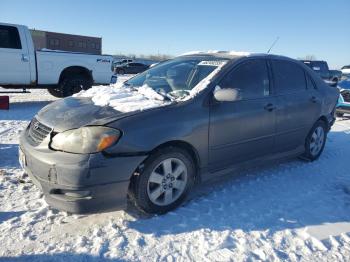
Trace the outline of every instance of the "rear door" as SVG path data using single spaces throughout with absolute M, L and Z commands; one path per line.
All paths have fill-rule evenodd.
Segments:
M 209 149 L 209 162 L 211 171 L 218 171 L 236 163 L 259 157 L 273 152 L 275 125 L 275 98 L 270 95 L 270 84 L 267 63 L 265 59 L 250 59 L 238 65 L 222 79 L 219 84 L 220 88 L 235 88 L 240 90 L 240 100 L 231 102 L 213 102 L 210 108 Z
M 0 84 L 7 85 L 26 85 L 30 84 L 30 69 L 29 56 L 25 38 L 24 33 L 20 33 L 20 27 L 13 26 L 7 25 L 0 25 Z
M 321 106 L 321 99 L 310 78 L 301 65 L 293 61 L 286 60 L 272 59 L 271 63 L 273 71 L 274 85 L 274 91 L 276 95 L 277 102 L 276 119 L 276 129 L 275 150 L 278 152 L 288 151 L 296 149 L 304 145 L 305 139 L 308 133 L 320 114 Z

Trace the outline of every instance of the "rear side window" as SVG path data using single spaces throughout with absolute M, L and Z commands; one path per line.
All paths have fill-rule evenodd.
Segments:
M 274 79 L 275 87 L 277 94 L 283 94 L 292 93 L 300 91 L 306 90 L 306 83 L 304 71 L 300 66 L 295 63 L 287 61 L 277 60 L 272 60 L 273 73 Z
M 270 86 L 269 83 L 269 78 L 267 68 L 266 61 L 262 59 L 258 59 L 245 62 L 241 64 L 236 68 L 226 75 L 219 85 L 222 88 L 232 88 L 239 89 L 240 93 L 240 97 L 242 100 L 259 98 L 264 97 L 269 95 Z
M 21 43 L 19 35 L 18 30 L 16 27 L 10 26 L 4 26 L 0 25 L 0 48 L 19 49 L 21 49 Z

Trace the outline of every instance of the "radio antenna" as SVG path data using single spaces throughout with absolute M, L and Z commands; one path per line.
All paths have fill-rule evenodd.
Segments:
M 279 35 L 272 44 L 270 48 L 268 49 L 267 54 L 269 54 L 272 49 L 277 42 L 278 42 L 279 38 Z

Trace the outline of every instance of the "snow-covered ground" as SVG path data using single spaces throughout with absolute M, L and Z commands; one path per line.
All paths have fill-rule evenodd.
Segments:
M 40 192 L 23 173 L 18 162 L 18 134 L 41 107 L 55 99 L 44 90 L 34 90 L 29 94 L 12 94 L 10 111 L 0 111 L 0 261 L 97 261 L 101 260 L 166 261 L 294 261 L 350 261 L 350 178 L 349 167 L 350 145 L 350 119 L 338 119 L 329 135 L 325 151 L 317 162 L 307 163 L 297 159 L 271 166 L 253 169 L 206 185 L 201 185 L 184 205 L 173 212 L 160 216 L 146 216 L 138 213 L 131 205 L 127 210 L 93 215 L 72 215 L 51 209 L 45 202 Z

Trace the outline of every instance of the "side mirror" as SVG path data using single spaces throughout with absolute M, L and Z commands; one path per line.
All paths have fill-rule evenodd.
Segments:
M 218 86 L 215 89 L 214 93 L 214 97 L 217 101 L 222 102 L 230 102 L 234 101 L 239 100 L 239 89 L 230 88 L 222 89 Z

